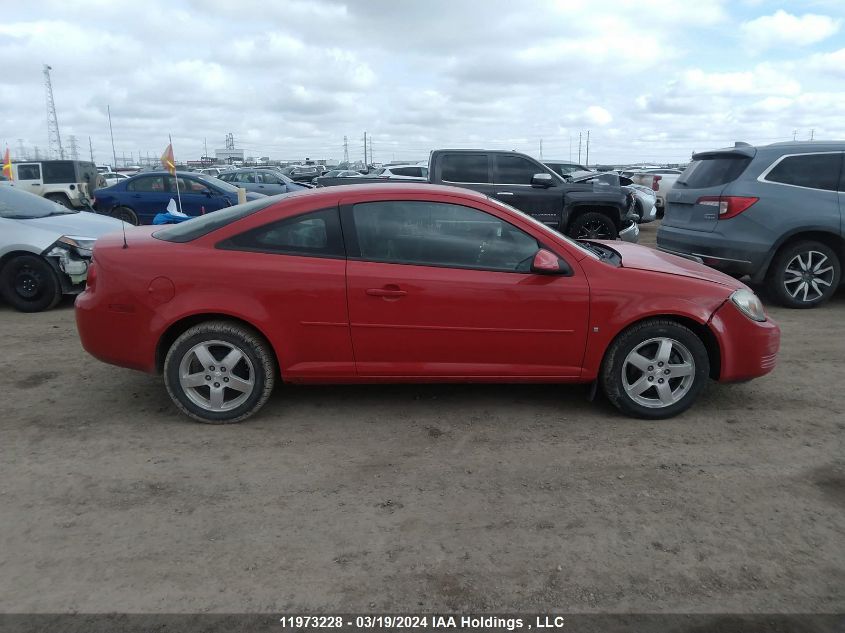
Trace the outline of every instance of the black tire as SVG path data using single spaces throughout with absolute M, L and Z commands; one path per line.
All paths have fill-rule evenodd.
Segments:
M 792 308 L 813 308 L 826 302 L 835 292 L 841 280 L 841 262 L 835 251 L 821 242 L 807 240 L 788 245 L 780 250 L 775 257 L 768 271 L 767 278 L 767 289 L 772 298 L 782 305 Z M 803 265 L 808 265 L 809 270 L 804 270 Z
M 137 215 L 131 208 L 123 206 L 118 206 L 112 211 L 111 215 L 116 218 L 133 225 L 137 226 L 139 222 Z
M 44 196 L 45 198 L 63 206 L 70 209 L 74 208 L 68 197 L 64 194 L 58 193 L 48 194 Z
M 60 280 L 56 272 L 49 263 L 41 257 L 34 255 L 21 255 L 15 257 L 6 263 L 0 272 L 0 293 L 6 301 L 16 309 L 22 312 L 38 312 L 51 309 L 58 304 L 62 296 L 62 289 Z
M 589 211 L 577 217 L 570 225 L 568 235 L 576 239 L 606 239 L 611 240 L 618 238 L 618 230 L 611 218 L 603 213 L 593 211 Z
M 708 378 L 710 369 L 707 351 L 703 343 L 696 334 L 686 327 L 670 320 L 662 319 L 652 319 L 634 325 L 623 332 L 612 342 L 605 355 L 599 379 L 604 392 L 613 405 L 629 416 L 648 419 L 664 419 L 680 414 L 692 405 Z M 669 340 L 671 344 L 668 360 L 664 363 L 657 354 L 663 340 Z M 625 362 L 637 350 L 640 358 L 649 363 L 640 370 L 631 362 Z M 669 392 L 666 403 L 662 405 L 657 383 L 662 380 Z M 644 390 L 636 394 L 638 382 Z M 633 395 L 626 389 L 626 381 L 632 389 Z M 682 371 L 689 371 L 688 375 L 683 375 Z M 652 348 L 656 355 L 651 357 Z
M 276 368 L 275 357 L 270 347 L 263 337 L 254 330 L 239 323 L 228 321 L 209 321 L 190 328 L 177 338 L 168 351 L 164 363 L 164 379 L 167 390 L 172 400 L 182 412 L 200 422 L 211 424 L 226 424 L 240 422 L 255 414 L 266 402 L 274 387 Z M 203 365 L 194 351 L 199 344 L 206 344 L 214 363 L 219 363 L 231 349 L 237 349 L 244 355 L 230 368 L 217 364 Z M 208 382 L 191 389 L 184 386 L 179 377 L 184 366 L 188 375 L 206 374 L 198 377 Z M 228 403 L 222 402 L 223 406 L 233 405 L 224 411 L 211 409 L 213 387 L 218 388 L 223 398 L 229 397 Z M 246 381 L 251 375 L 253 385 L 248 395 L 244 395 L 242 390 L 228 387 L 229 378 Z M 236 401 L 243 396 L 241 403 Z M 202 406 L 204 400 L 208 406 Z

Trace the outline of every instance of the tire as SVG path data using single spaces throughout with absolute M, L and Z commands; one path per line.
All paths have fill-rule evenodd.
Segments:
M 44 196 L 45 198 L 63 206 L 70 209 L 74 208 L 68 197 L 64 194 L 58 193 L 53 194 L 48 194 Z
M 182 412 L 200 422 L 211 424 L 226 424 L 240 422 L 255 414 L 265 404 L 271 393 L 275 382 L 275 357 L 267 342 L 254 330 L 241 324 L 229 321 L 209 321 L 190 328 L 177 338 L 168 351 L 164 364 L 164 381 L 171 399 Z M 222 365 L 234 350 L 242 354 L 233 367 Z M 194 387 L 189 377 L 199 382 Z M 233 387 L 237 378 L 239 387 Z
M 699 337 L 688 328 L 673 321 L 664 319 L 652 319 L 634 325 L 620 334 L 609 347 L 602 365 L 600 383 L 606 395 L 613 405 L 629 416 L 647 419 L 664 419 L 680 414 L 692 405 L 708 378 L 710 369 L 707 351 Z
M 116 218 L 128 223 L 136 226 L 139 224 L 139 220 L 135 212 L 131 208 L 123 206 L 118 206 L 112 211 L 111 215 Z
M 618 238 L 618 231 L 611 218 L 601 212 L 589 211 L 577 217 L 570 225 L 568 235 L 576 239 L 607 239 L 611 240 Z
M 783 247 L 776 255 L 769 269 L 767 277 L 767 288 L 773 299 L 782 305 L 792 308 L 813 308 L 826 302 L 835 292 L 841 280 L 841 263 L 835 251 L 823 243 L 807 240 Z
M 6 301 L 16 309 L 22 312 L 39 312 L 51 309 L 57 305 L 62 296 L 62 289 L 60 280 L 56 272 L 44 258 L 34 255 L 20 255 L 7 262 L 0 271 L 0 293 Z

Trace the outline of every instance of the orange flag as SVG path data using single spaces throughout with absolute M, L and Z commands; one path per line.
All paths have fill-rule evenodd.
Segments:
M 171 175 L 175 175 L 176 171 L 175 161 L 172 146 L 172 144 L 168 144 L 168 145 L 161 157 L 161 162 L 164 167 Z
M 3 175 L 10 181 L 14 180 L 12 172 L 12 165 L 10 156 L 10 152 L 8 148 L 6 148 L 2 169 Z

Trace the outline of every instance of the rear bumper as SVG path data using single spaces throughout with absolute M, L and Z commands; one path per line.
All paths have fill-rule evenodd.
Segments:
M 716 231 L 710 232 L 692 230 L 663 225 L 657 231 L 657 248 L 670 253 L 693 258 L 713 268 L 732 274 L 755 276 L 765 265 L 770 250 L 769 246 L 732 239 Z
M 721 363 L 719 382 L 737 382 L 746 381 L 770 373 L 776 365 L 780 341 L 780 327 L 770 319 L 764 322 L 753 321 L 740 312 L 731 301 L 727 301 L 716 312 L 711 319 L 711 326 L 716 333 L 720 343 Z

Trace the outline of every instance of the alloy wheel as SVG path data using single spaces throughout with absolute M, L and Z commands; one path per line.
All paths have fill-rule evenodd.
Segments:
M 783 285 L 787 294 L 797 301 L 811 303 L 822 298 L 825 292 L 833 283 L 835 272 L 833 266 L 830 262 L 828 256 L 821 252 L 814 250 L 810 250 L 798 254 L 789 261 L 784 272 Z
M 663 408 L 675 404 L 686 395 L 695 379 L 695 362 L 689 349 L 677 340 L 665 337 L 647 339 L 635 347 L 626 357 L 622 367 L 622 381 L 625 392 L 636 403 L 649 408 Z
M 597 219 L 586 222 L 582 227 L 581 225 L 577 239 L 611 239 L 612 237 L 611 233 L 608 229 L 607 224 L 601 220 Z
M 183 356 L 179 368 L 179 382 L 184 393 L 192 402 L 206 411 L 217 412 L 224 412 L 238 407 L 248 399 L 255 388 L 256 376 L 252 363 L 244 351 L 234 344 L 219 340 L 212 340 L 199 343 L 190 348 Z

